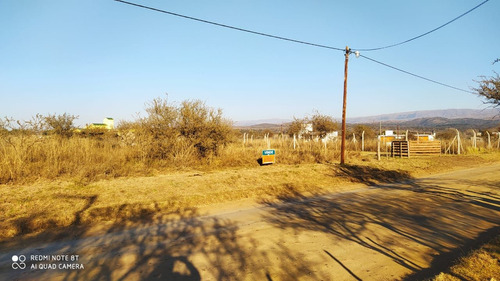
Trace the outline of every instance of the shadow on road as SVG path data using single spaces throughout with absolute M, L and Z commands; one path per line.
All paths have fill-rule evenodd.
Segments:
M 323 251 L 336 262 L 345 270 L 355 279 L 359 281 L 363 280 L 361 279 L 355 274 L 339 260 L 329 252 L 325 250 Z
M 408 172 L 404 171 L 390 170 L 386 170 L 373 167 L 358 165 L 342 164 L 344 165 L 339 165 L 334 175 L 336 177 L 341 177 L 348 178 L 350 181 L 370 185 L 375 185 L 381 183 L 397 183 L 414 178 Z
M 330 280 L 319 269 L 324 268 L 324 263 L 315 264 L 299 251 L 289 249 L 286 242 L 276 238 L 269 249 L 259 248 L 263 243 L 242 233 L 235 221 L 202 215 L 196 208 L 181 208 L 174 205 L 160 209 L 157 204 L 149 207 L 127 204 L 106 208 L 93 208 L 99 195 L 77 196 L 68 194 L 59 196 L 83 202 L 81 209 L 72 214 L 70 227 L 50 230 L 38 235 L 21 237 L 0 243 L 0 279 L 5 280 L 213 280 L 242 280 L 251 275 L 254 280 Z M 499 183 L 446 179 L 413 179 L 406 173 L 352 165 L 340 166 L 336 174 L 371 186 L 367 190 L 334 194 L 330 196 L 304 196 L 291 186 L 276 200 L 263 201 L 267 211 L 263 221 L 282 230 L 292 230 L 297 234 L 308 231 L 326 233 L 333 241 L 346 242 L 379 258 L 391 261 L 410 273 L 403 280 L 422 280 L 448 268 L 457 256 L 500 233 L 500 199 L 496 190 Z M 48 255 L 57 254 L 80 255 L 80 263 L 84 265 L 84 270 L 54 270 L 16 271 L 11 268 L 11 256 L 15 255 Z M 356 280 L 369 279 L 366 272 L 357 272 L 332 248 L 322 248 L 316 251 L 326 257 L 323 261 L 330 262 Z M 21 233 L 31 233 L 38 217 L 44 215 L 42 209 L 37 215 L 20 219 L 16 223 Z M 114 218 L 97 231 L 85 222 L 104 217 Z
M 238 234 L 238 227 L 234 222 L 216 217 L 204 216 L 194 208 L 181 208 L 172 206 L 168 212 L 162 211 L 161 215 L 151 209 L 127 204 L 108 209 L 91 208 L 98 196 L 80 197 L 65 195 L 69 198 L 83 200 L 85 203 L 81 210 L 74 213 L 73 222 L 70 227 L 57 229 L 34 236 L 18 237 L 0 244 L 0 279 L 5 280 L 185 280 L 240 280 L 251 274 L 258 280 L 291 280 L 305 276 L 314 279 L 322 279 L 309 269 L 312 265 L 301 259 L 300 253 L 293 252 L 281 244 L 276 246 L 271 253 L 258 249 L 257 241 Z M 54 255 L 58 254 L 79 255 L 79 262 L 84 266 L 84 270 L 32 270 L 16 271 L 10 268 L 11 258 L 14 255 Z M 110 211 L 114 216 L 114 221 L 107 224 L 95 234 L 90 225 L 81 224 L 82 218 L 105 216 L 110 218 Z M 26 225 L 34 224 L 28 218 L 24 218 Z M 36 262 L 27 262 L 28 268 Z
M 290 191 L 279 197 L 279 201 L 264 201 L 263 203 L 272 209 L 265 219 L 276 227 L 298 231 L 314 231 L 330 234 L 333 240 L 348 241 L 385 257 L 405 268 L 412 273 L 404 280 L 422 280 L 448 268 L 457 256 L 500 233 L 500 201 L 498 196 L 487 190 L 492 187 L 487 184 L 473 192 L 466 187 L 482 184 L 478 182 L 468 182 L 451 180 L 413 179 L 407 174 L 396 171 L 386 171 L 365 167 L 345 165 L 338 170 L 342 175 L 372 186 L 363 192 L 343 193 L 328 197 L 320 196 L 305 197 L 297 192 Z M 433 258 L 429 269 L 428 264 L 422 263 L 422 257 L 414 253 L 426 248 L 428 259 Z M 344 269 L 354 278 L 359 279 L 359 274 L 341 264 Z M 381 181 L 390 182 L 405 182 L 402 184 L 380 184 Z M 332 258 L 338 263 L 338 259 Z
M 84 266 L 85 270 L 46 270 L 28 271 L 12 277 L 21 279 L 72 280 L 201 280 L 200 270 L 210 269 L 216 280 L 235 280 L 246 266 L 245 252 L 240 251 L 236 233 L 237 227 L 230 222 L 212 218 L 201 219 L 196 209 L 190 208 L 174 208 L 168 213 L 159 216 L 147 210 L 141 210 L 128 205 L 123 205 L 118 208 L 118 213 L 126 211 L 128 217 L 118 215 L 113 223 L 106 226 L 107 231 L 94 236 L 87 236 L 90 226 L 80 224 L 81 217 L 91 207 L 97 196 L 89 198 L 80 198 L 88 202 L 82 209 L 75 213 L 71 229 L 61 229 L 25 239 L 17 239 L 13 242 L 3 242 L 2 248 L 18 249 L 16 254 L 37 255 L 67 254 L 80 256 L 79 262 Z M 204 256 L 206 261 L 205 268 L 196 267 L 190 260 L 194 254 Z M 89 215 L 97 216 L 100 210 L 92 209 Z M 231 262 L 220 260 L 228 255 L 232 258 Z M 44 240 L 53 242 L 40 246 Z M 12 270 L 4 270 L 4 272 L 15 274 Z M 131 210 L 135 210 L 136 214 L 130 214 Z M 56 238 L 63 240 L 55 242 Z

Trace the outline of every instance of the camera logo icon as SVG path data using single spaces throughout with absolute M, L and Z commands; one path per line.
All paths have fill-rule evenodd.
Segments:
M 18 255 L 20 256 L 14 255 L 12 257 L 12 268 L 15 269 L 25 269 L 26 267 L 26 262 L 25 264 L 26 258 L 24 255 Z

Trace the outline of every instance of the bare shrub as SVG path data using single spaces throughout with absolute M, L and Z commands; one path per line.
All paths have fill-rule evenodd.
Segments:
M 454 139 L 457 135 L 457 133 L 455 129 L 452 129 L 451 128 L 437 132 L 436 137 L 437 139 L 444 140 L 448 141 Z
M 294 119 L 290 124 L 288 127 L 287 132 L 290 135 L 288 136 L 299 135 L 303 127 L 303 124 L 307 123 L 308 121 L 304 119 L 299 119 L 294 117 Z
M 184 163 L 193 163 L 203 158 L 210 156 L 217 155 L 222 146 L 226 144 L 230 141 L 232 134 L 232 127 L 230 122 L 223 118 L 221 110 L 208 107 L 204 102 L 197 100 L 182 102 L 180 106 L 170 104 L 166 98 L 156 98 L 151 102 L 146 104 L 147 117 L 141 118 L 134 124 L 127 124 L 136 132 L 138 144 L 141 148 L 146 159 L 155 160 L 173 160 Z
M 72 136 L 74 127 L 74 120 L 78 119 L 78 116 L 71 115 L 67 113 L 61 114 L 63 115 L 50 114 L 43 118 L 46 125 L 50 132 L 59 136 L 68 138 Z
M 499 74 L 495 72 L 495 76 L 487 77 L 482 75 L 480 81 L 474 81 L 479 84 L 477 88 L 472 88 L 475 94 L 483 98 L 485 102 L 490 104 L 496 108 L 500 107 L 500 78 Z
M 197 100 L 192 101 L 183 101 L 179 111 L 178 130 L 180 135 L 196 149 L 200 157 L 205 157 L 211 155 L 217 155 L 221 147 L 229 142 L 232 130 L 231 123 L 227 120 L 223 118 L 221 109 L 208 108 L 204 102 Z
M 317 112 L 312 116 L 312 119 L 311 121 L 313 126 L 313 131 L 321 138 L 325 137 L 326 135 L 327 134 L 338 129 L 338 125 L 331 116 L 323 115 Z
M 0 137 L 0 183 L 12 181 L 21 178 L 25 175 L 31 173 L 26 163 L 40 159 L 41 158 L 33 153 L 40 150 L 39 146 L 43 138 L 42 133 L 45 125 L 43 117 L 37 113 L 31 120 L 25 121 L 15 120 L 11 118 L 4 117 L 1 122 Z
M 176 107 L 168 103 L 167 99 L 157 98 L 146 104 L 146 112 L 148 116 L 138 120 L 135 127 L 139 144 L 143 152 L 144 157 L 148 159 L 172 159 L 173 153 L 179 134 L 177 128 L 177 123 L 179 114 Z
M 355 135 L 361 137 L 363 132 L 364 132 L 365 141 L 367 139 L 372 139 L 377 137 L 377 134 L 375 130 L 371 127 L 367 125 L 360 124 L 356 124 L 353 129 L 353 133 L 355 133 Z

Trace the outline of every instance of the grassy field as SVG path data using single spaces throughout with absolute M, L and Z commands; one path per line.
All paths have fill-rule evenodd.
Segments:
M 341 166 L 326 159 L 323 163 L 307 163 L 297 154 L 288 155 L 289 159 L 298 159 L 297 164 L 281 163 L 279 158 L 275 165 L 259 166 L 253 157 L 236 163 L 236 167 L 214 163 L 214 167 L 207 165 L 192 168 L 181 166 L 175 169 L 152 170 L 148 176 L 137 174 L 118 177 L 97 177 L 87 181 L 77 177 L 65 176 L 54 179 L 42 178 L 24 183 L 12 183 L 0 185 L 0 244 L 6 247 L 16 241 L 35 242 L 42 238 L 51 240 L 79 236 L 92 235 L 92 231 L 111 231 L 117 227 L 125 227 L 169 218 L 176 219 L 178 209 L 195 209 L 218 206 L 229 202 L 233 205 L 240 200 L 255 202 L 265 200 L 269 202 L 279 197 L 315 194 L 344 191 L 384 182 L 394 182 L 447 171 L 474 167 L 500 162 L 500 152 L 474 153 L 463 156 L 448 155 L 405 159 L 385 157 L 378 161 L 374 152 L 350 152 L 346 165 Z M 489 244 L 465 258 L 457 265 L 435 277 L 434 281 L 477 280 L 496 280 L 487 278 L 499 275 L 499 237 Z M 240 150 L 236 147 L 233 152 L 224 156 L 228 159 Z M 244 149 L 260 150 L 256 146 Z
M 29 125 L 24 129 L 12 127 L 0 128 L 0 244 L 5 246 L 18 240 L 23 241 L 37 240 L 44 236 L 54 239 L 80 234 L 89 235 L 89 229 L 111 230 L 115 227 L 155 221 L 175 214 L 175 210 L 186 209 L 211 208 L 225 203 L 271 201 L 281 197 L 343 191 L 383 182 L 395 182 L 441 172 L 478 166 L 500 161 L 500 153 L 497 147 L 482 145 L 475 148 L 464 140 L 465 156 L 449 155 L 418 157 L 409 159 L 389 158 L 386 145 L 382 147 L 382 158 L 379 162 L 375 154 L 378 145 L 374 137 L 365 142 L 365 151 L 361 152 L 361 142 L 347 139 L 347 165 L 339 165 L 340 140 L 326 142 L 301 140 L 295 143 L 292 138 L 280 133 L 264 141 L 261 136 L 250 134 L 244 143 L 239 132 L 230 129 L 217 114 L 206 110 L 197 103 L 186 103 L 179 112 L 167 105 L 155 106 L 149 117 L 120 130 L 59 134 Z M 276 149 L 277 160 L 275 165 L 260 166 L 258 161 L 263 149 Z M 443 142 L 442 148 L 453 147 L 450 143 Z M 182 120 L 199 120 L 194 116 L 203 121 L 186 123 Z M 174 127 L 170 126 L 172 120 L 178 123 Z
M 264 166 L 257 165 L 234 168 L 229 167 L 213 169 L 184 169 L 148 176 L 133 176 L 100 180 L 88 183 L 77 180 L 51 180 L 41 179 L 34 183 L 0 185 L 1 200 L 0 209 L 0 239 L 4 240 L 16 236 L 34 234 L 50 229 L 65 228 L 93 224 L 100 222 L 125 223 L 154 218 L 157 214 L 168 213 L 169 209 L 181 207 L 199 207 L 243 199 L 270 199 L 288 192 L 311 193 L 330 192 L 349 189 L 349 183 L 374 184 L 380 182 L 392 182 L 407 179 L 412 177 L 486 164 L 500 161 L 500 153 L 494 153 L 460 156 L 421 157 L 410 159 L 389 158 L 378 161 L 373 153 L 360 153 L 357 157 L 349 159 L 348 164 L 344 166 L 329 163 L 319 164 L 279 164 Z
M 298 141 L 295 146 L 292 138 L 285 136 L 277 136 L 270 139 L 269 143 L 261 139 L 249 140 L 245 144 L 236 137 L 218 148 L 217 153 L 210 153 L 204 156 L 200 156 L 193 144 L 181 138 L 173 140 L 163 139 L 155 144 L 148 134 L 146 137 L 124 132 L 107 132 L 97 136 L 79 135 L 66 138 L 51 135 L 47 136 L 15 134 L 2 134 L 0 130 L 0 184 L 27 184 L 42 180 L 54 180 L 73 181 L 87 184 L 106 179 L 125 177 L 148 176 L 169 173 L 188 169 L 217 170 L 231 168 L 250 168 L 258 166 L 258 160 L 263 149 L 271 148 L 276 149 L 280 164 L 323 164 L 339 162 L 340 140 L 330 141 L 326 144 L 319 141 Z M 360 142 L 347 141 L 347 159 L 363 159 Z M 482 147 L 475 149 L 465 144 L 466 155 L 476 155 L 486 152 L 499 152 L 497 148 L 489 149 Z M 365 151 L 372 152 L 377 151 L 377 143 L 375 139 L 365 141 Z M 381 150 L 384 159 L 390 148 L 383 146 Z M 168 153 L 162 150 L 168 148 Z

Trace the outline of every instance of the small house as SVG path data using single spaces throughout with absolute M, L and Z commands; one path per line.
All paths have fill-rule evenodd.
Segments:
M 102 123 L 92 123 L 85 128 L 89 129 L 103 129 L 110 130 L 114 129 L 114 119 L 109 117 L 105 117 Z

